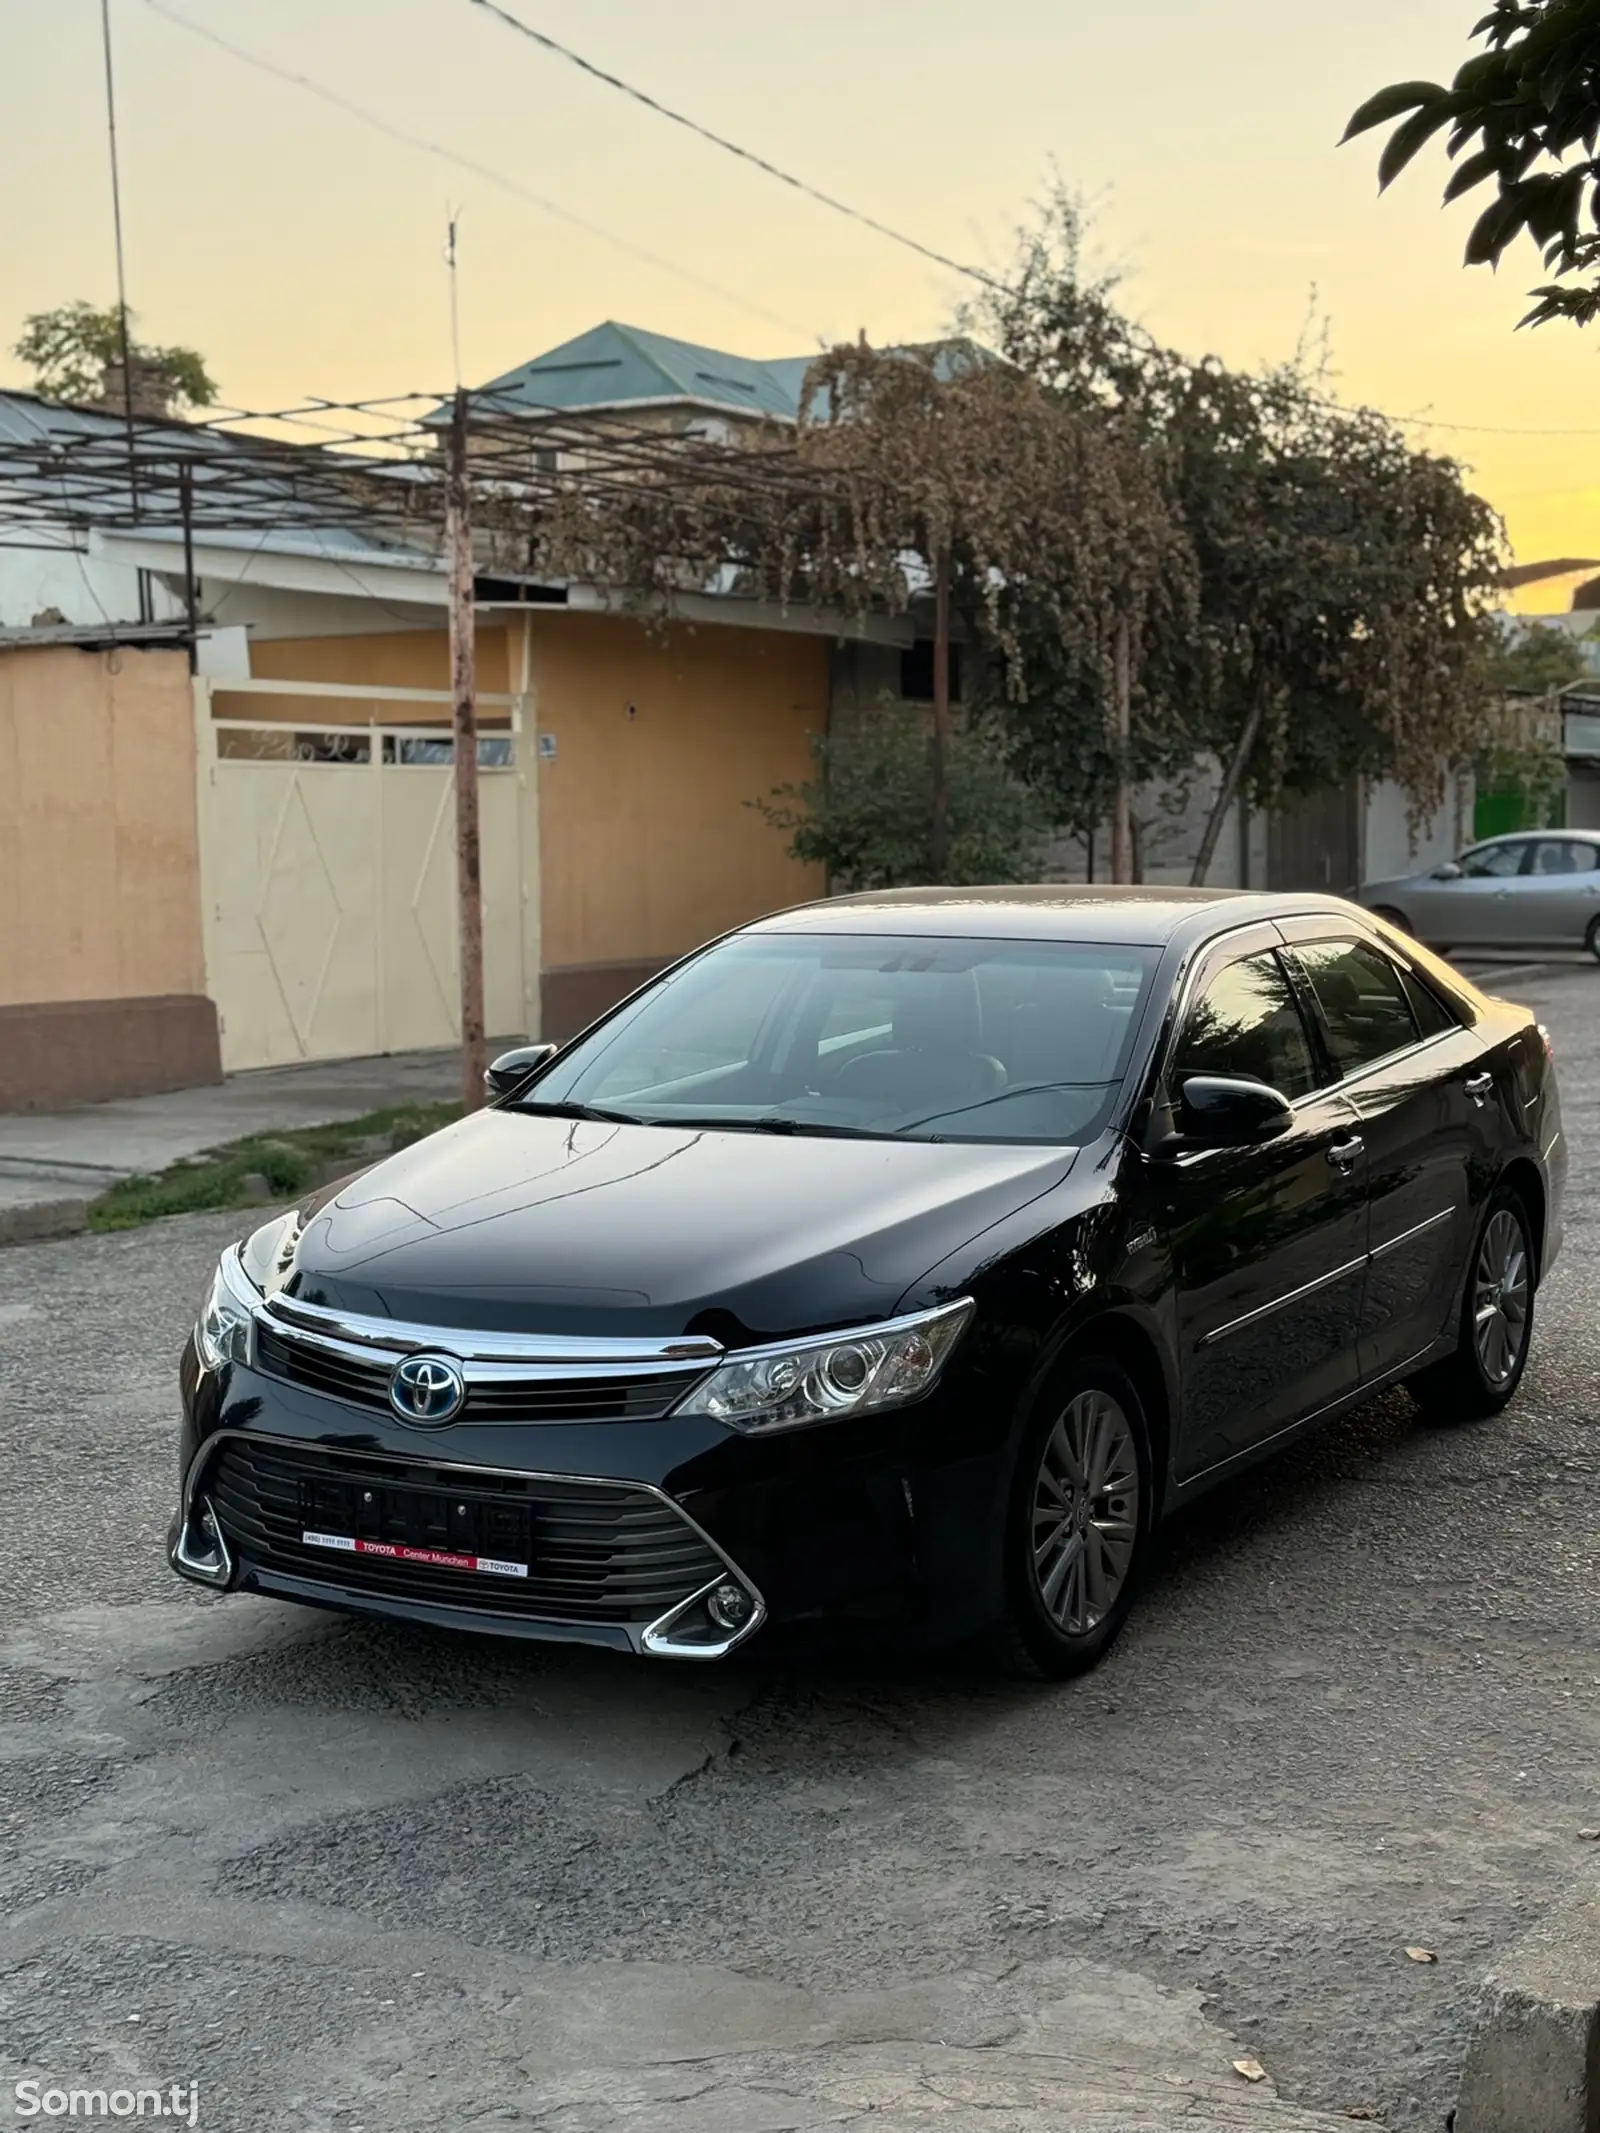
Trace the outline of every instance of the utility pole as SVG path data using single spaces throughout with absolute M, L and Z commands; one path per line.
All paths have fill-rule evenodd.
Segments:
M 948 779 L 950 729 L 950 641 L 951 557 L 948 543 L 940 546 L 935 557 L 935 620 L 932 722 L 930 741 L 930 799 L 929 852 L 930 866 L 935 882 L 942 882 L 949 869 L 949 802 Z
M 468 1112 L 483 1105 L 486 1061 L 475 654 L 474 576 L 467 462 L 468 395 L 458 384 L 449 432 L 446 484 L 450 643 L 456 824 L 463 1108 Z
M 188 639 L 188 655 L 191 674 L 198 670 L 199 587 L 195 572 L 193 470 L 191 461 L 186 457 L 180 464 L 178 478 L 184 571 L 184 600 Z
M 1127 774 L 1131 726 L 1131 644 L 1129 623 L 1125 615 L 1118 620 L 1113 651 L 1112 755 L 1115 768 L 1111 830 L 1110 878 L 1114 885 L 1128 885 L 1133 879 L 1131 800 Z
M 131 501 L 134 519 L 139 517 L 138 477 L 133 406 L 134 386 L 125 275 L 110 6 L 110 0 L 101 0 L 102 31 L 120 343 L 122 363 L 124 411 L 128 445 Z

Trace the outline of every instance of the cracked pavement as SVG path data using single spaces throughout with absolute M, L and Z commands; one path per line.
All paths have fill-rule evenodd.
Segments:
M 489 2127 L 544 2133 L 765 2133 L 821 2127 L 948 2133 L 1328 2133 L 1357 2113 L 1394 2128 L 1443 2128 L 1481 1973 L 1570 1877 L 1600 1816 L 1600 1410 L 1592 1255 L 1600 1206 L 1600 973 L 1586 965 L 1517 981 L 1554 1029 L 1574 1157 L 1566 1254 L 1541 1299 L 1534 1364 L 1509 1415 L 1472 1430 L 1432 1430 L 1393 1392 L 1200 1506 L 1169 1532 L 1144 1603 L 1107 1667 L 1082 1682 L 1036 1690 L 875 1656 L 683 1669 L 344 1620 L 248 1597 L 217 1601 L 171 1580 L 160 1550 L 174 1479 L 175 1352 L 233 1217 L 0 1251 L 0 1829 L 0 2125 L 24 2075 L 75 2086 L 198 2081 L 205 2133 L 399 2133 Z

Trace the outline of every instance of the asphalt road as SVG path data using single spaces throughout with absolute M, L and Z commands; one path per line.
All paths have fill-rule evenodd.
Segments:
M 1083 1683 L 1030 1691 L 935 1665 L 912 1672 L 884 1661 L 688 1670 L 367 1626 L 247 1598 L 216 1601 L 172 1581 L 160 1553 L 173 1483 L 173 1361 L 228 1217 L 0 1253 L 0 2125 L 23 2077 L 68 2088 L 196 2081 L 206 2133 L 386 2133 L 507 2126 L 549 2133 L 766 2133 L 814 2127 L 1002 2133 L 1125 2128 L 1331 2129 L 1353 2111 L 1394 2127 L 1443 2127 L 1478 1980 L 1498 1950 L 1566 1884 L 1600 1815 L 1600 1411 L 1594 1243 L 1600 1212 L 1600 969 L 1571 965 L 1499 981 L 1540 1006 L 1556 1037 L 1574 1158 L 1566 1254 L 1540 1299 L 1534 1363 L 1514 1409 L 1490 1426 L 1430 1430 L 1402 1392 L 1381 1399 L 1191 1514 L 1170 1533 L 1145 1603 L 1108 1666 Z

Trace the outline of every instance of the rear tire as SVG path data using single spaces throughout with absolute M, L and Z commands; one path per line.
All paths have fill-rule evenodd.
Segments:
M 1409 935 L 1414 934 L 1414 930 L 1403 914 L 1393 907 L 1373 906 L 1372 915 L 1388 924 L 1402 933 Z
M 1532 1224 L 1521 1195 L 1503 1185 L 1492 1196 L 1474 1241 L 1463 1300 L 1456 1352 L 1411 1380 L 1411 1390 L 1431 1419 L 1443 1423 L 1470 1422 L 1499 1414 L 1516 1393 L 1526 1366 L 1533 1329 L 1535 1287 Z
M 1590 921 L 1586 931 L 1584 943 L 1586 949 L 1596 960 L 1600 960 L 1600 915 Z
M 1149 1429 L 1139 1392 L 1123 1368 L 1106 1356 L 1086 1354 L 1068 1359 L 1052 1378 L 1025 1430 L 1017 1458 L 1003 1536 L 1007 1610 L 988 1638 L 989 1657 L 1001 1670 L 1024 1679 L 1068 1678 L 1095 1666 L 1115 1641 L 1131 1609 L 1148 1553 L 1154 1498 Z

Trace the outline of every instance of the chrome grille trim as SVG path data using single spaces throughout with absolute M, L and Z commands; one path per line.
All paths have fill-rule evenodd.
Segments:
M 702 1364 L 542 1365 L 470 1361 L 460 1363 L 466 1397 L 457 1422 L 491 1425 L 556 1425 L 566 1422 L 626 1422 L 659 1420 L 695 1390 L 707 1373 Z M 260 1315 L 255 1326 L 254 1367 L 264 1375 L 313 1395 L 392 1415 L 389 1388 L 392 1372 L 408 1351 L 379 1349 L 303 1333 Z
M 591 1376 L 615 1370 L 700 1362 L 708 1367 L 725 1353 L 722 1344 L 709 1336 L 681 1335 L 661 1338 L 568 1336 L 498 1332 L 455 1326 L 437 1326 L 343 1312 L 276 1293 L 261 1300 L 256 1312 L 258 1319 L 288 1337 L 328 1342 L 368 1355 L 373 1349 L 394 1360 L 412 1352 L 445 1352 L 460 1361 L 548 1366 L 586 1366 L 583 1373 Z

